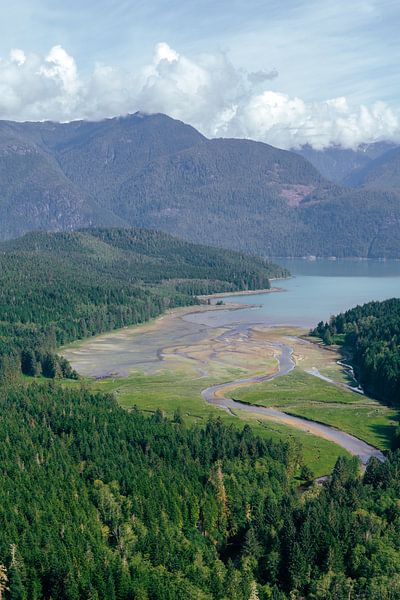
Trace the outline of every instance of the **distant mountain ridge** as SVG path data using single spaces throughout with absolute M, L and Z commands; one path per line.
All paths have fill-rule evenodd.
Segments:
M 327 179 L 338 184 L 344 184 L 351 181 L 352 174 L 369 167 L 373 162 L 397 146 L 391 142 L 375 142 L 377 143 L 361 144 L 357 149 L 348 149 L 337 145 L 318 150 L 309 145 L 305 145 L 293 151 L 309 160 L 322 175 Z
M 268 256 L 329 256 L 400 257 L 400 200 L 395 190 L 358 190 L 345 188 L 327 179 L 303 156 L 258 142 L 234 139 L 207 139 L 192 127 L 161 114 L 149 115 L 136 114 L 97 122 L 31 123 L 0 122 L 0 239 L 15 237 L 32 230 L 73 230 L 86 227 L 142 227 L 161 230 L 191 241 L 210 244 Z
M 394 191 L 400 192 L 400 147 L 394 147 L 367 164 L 362 168 L 352 172 L 345 180 L 346 184 L 352 186 L 373 189 Z

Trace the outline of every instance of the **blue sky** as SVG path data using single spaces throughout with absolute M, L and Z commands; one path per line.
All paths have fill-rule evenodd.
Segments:
M 190 0 L 182 1 L 150 0 L 146 2 L 133 0 L 16 0 L 7 7 L 2 7 L 0 29 L 0 92 L 5 88 L 5 100 L 0 102 L 0 117 L 22 119 L 69 118 L 98 118 L 120 112 L 160 110 L 189 121 L 209 135 L 237 135 L 270 139 L 285 146 L 309 141 L 322 145 L 332 143 L 357 144 L 364 135 L 365 140 L 376 139 L 398 136 L 400 37 L 397 32 L 400 21 L 400 2 L 391 0 L 324 0 L 264 0 Z M 52 48 L 59 47 L 73 60 L 77 85 L 65 95 L 65 79 L 61 73 L 64 60 L 59 51 L 46 63 Z M 35 91 L 28 107 L 22 91 L 24 80 Z M 26 59 L 24 63 L 9 59 L 11 49 L 23 50 Z M 164 43 L 172 51 L 155 58 L 159 43 Z M 344 120 L 347 133 L 337 133 Z M 192 71 L 197 73 L 192 82 L 189 75 Z M 156 93 L 159 100 L 155 101 L 151 93 Z M 192 106 L 195 96 L 196 111 Z

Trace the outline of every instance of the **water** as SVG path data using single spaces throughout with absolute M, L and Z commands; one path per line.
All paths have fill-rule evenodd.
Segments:
M 295 325 L 303 327 L 313 327 L 321 320 L 328 320 L 329 316 L 370 300 L 380 300 L 400 295 L 400 261 L 335 261 L 321 260 L 314 262 L 287 260 L 280 260 L 295 276 L 291 279 L 272 282 L 277 286 L 283 287 L 285 291 L 273 293 L 226 297 L 223 301 L 238 304 L 252 304 L 254 308 L 245 308 L 241 310 L 222 310 L 191 313 L 174 318 L 163 318 L 157 322 L 157 327 L 148 325 L 143 328 L 129 328 L 90 339 L 76 347 L 64 350 L 64 354 L 80 374 L 91 376 L 103 376 L 114 372 L 125 377 L 134 368 L 153 373 L 161 366 L 163 348 L 184 343 L 189 346 L 206 340 L 209 335 L 208 327 L 232 326 L 245 328 L 255 324 L 280 325 Z
M 279 263 L 287 267 L 294 276 L 290 279 L 271 282 L 276 286 L 284 288 L 284 292 L 225 297 L 224 302 L 257 305 L 240 311 L 225 311 L 189 316 L 190 319 L 200 319 L 202 323 L 213 326 L 235 323 L 239 321 L 243 323 L 263 323 L 277 325 L 293 325 L 305 327 L 313 327 L 321 320 L 328 320 L 330 316 L 372 300 L 382 300 L 394 297 L 400 297 L 400 261 L 363 261 L 341 260 L 334 261 L 326 260 L 309 261 L 296 259 L 276 259 Z

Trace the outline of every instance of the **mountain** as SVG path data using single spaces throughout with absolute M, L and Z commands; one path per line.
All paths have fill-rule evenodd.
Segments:
M 351 190 L 329 181 L 303 156 L 258 142 L 233 139 L 207 139 L 190 126 L 163 115 L 137 114 L 95 122 L 45 123 L 0 122 L 0 239 L 14 237 L 31 230 L 71 230 L 87 227 L 124 227 L 137 226 L 162 230 L 188 240 L 270 256 L 297 256 L 312 255 L 327 256 L 400 257 L 400 243 L 397 232 L 400 222 L 400 202 L 398 196 L 390 192 Z M 381 152 L 382 148 L 365 150 L 368 155 Z
M 38 123 L 19 123 L 0 121 L 0 239 L 14 237 L 31 230 L 42 229 L 46 230 L 75 229 L 85 226 L 99 225 L 112 226 L 127 226 L 124 221 L 104 204 L 104 198 L 110 200 L 126 177 L 140 170 L 147 162 L 165 154 L 174 153 L 202 140 L 203 136 L 191 127 L 158 114 L 149 119 L 138 114 L 133 117 L 110 119 L 96 123 L 81 121 L 62 124 L 50 122 Z
M 381 190 L 391 190 L 400 193 L 400 147 L 395 147 L 367 164 L 363 167 L 351 173 L 345 180 L 346 184 L 350 186 Z
M 390 142 L 378 142 L 369 144 L 361 144 L 356 150 L 343 148 L 340 146 L 332 146 L 318 151 L 309 145 L 305 145 L 300 148 L 293 151 L 309 160 L 322 175 L 327 179 L 338 184 L 346 182 L 347 178 L 351 178 L 352 174 L 360 169 L 366 168 L 377 159 L 396 146 Z

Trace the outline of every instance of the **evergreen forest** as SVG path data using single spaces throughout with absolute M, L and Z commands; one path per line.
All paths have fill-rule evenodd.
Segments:
M 300 494 L 292 480 L 298 451 L 287 443 L 271 443 L 254 435 L 247 425 L 240 431 L 215 419 L 202 426 L 187 427 L 181 416 L 167 421 L 159 411 L 149 418 L 135 410 L 127 413 L 108 395 L 93 395 L 84 389 L 65 389 L 55 382 L 49 384 L 2 387 L 0 394 L 0 457 L 0 596 L 7 599 L 108 600 L 293 600 L 397 600 L 400 596 L 400 451 L 389 455 L 384 464 L 372 458 L 362 478 L 357 459 L 339 459 L 329 481 L 324 486 L 311 486 Z
M 304 467 L 300 481 L 301 449 L 294 441 L 273 441 L 255 434 L 249 426 L 226 425 L 219 417 L 190 426 L 179 411 L 168 420 L 159 409 L 149 416 L 136 409 L 124 411 L 112 395 L 91 392 L 84 380 L 71 383 L 60 379 L 78 377 L 56 352 L 59 344 L 147 320 L 172 307 L 198 303 L 198 294 L 269 287 L 269 278 L 288 275 L 285 270 L 263 260 L 205 246 L 196 246 L 157 232 L 140 230 L 100 229 L 73 233 L 33 234 L 0 245 L 0 349 L 1 365 L 0 410 L 0 600 L 397 600 L 400 596 L 400 451 L 389 452 L 384 463 L 372 458 L 363 474 L 357 459 L 340 458 L 326 483 L 313 482 Z M 381 356 L 396 354 L 400 300 L 358 307 L 316 328 L 328 344 L 340 338 L 354 349 L 354 360 L 363 382 L 374 385 L 374 368 L 382 370 Z M 376 363 L 368 358 L 370 349 L 376 348 Z M 397 386 L 376 393 L 391 394 Z M 398 370 L 390 386 L 398 385 Z
M 343 345 L 350 354 L 357 378 L 368 393 L 391 404 L 400 405 L 400 299 L 394 298 L 380 302 L 372 302 L 359 306 L 333 317 L 326 323 L 320 322 L 313 333 L 322 338 L 327 345 L 338 342 Z
M 157 316 L 170 308 L 199 303 L 197 295 L 218 292 L 270 288 L 269 278 L 286 276 L 288 271 L 260 258 L 250 257 L 231 251 L 196 245 L 173 238 L 167 234 L 139 229 L 94 229 L 72 233 L 32 233 L 18 239 L 0 244 L 0 373 L 21 372 L 26 375 L 42 374 L 47 377 L 76 377 L 67 362 L 56 355 L 56 348 L 68 342 L 126 326 L 141 323 Z

